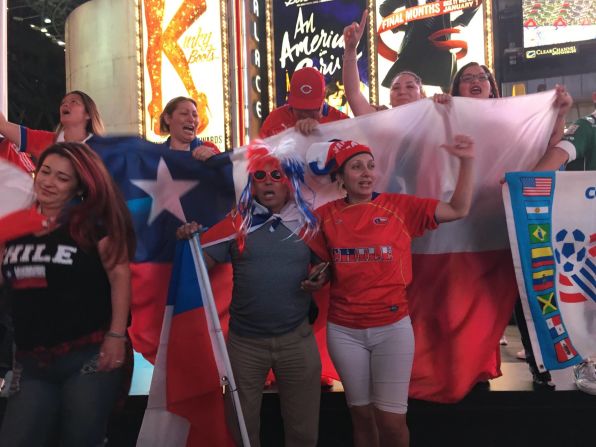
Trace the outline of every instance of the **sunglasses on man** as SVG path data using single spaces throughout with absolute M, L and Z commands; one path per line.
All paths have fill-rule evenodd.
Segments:
M 271 181 L 276 182 L 280 182 L 283 178 L 283 173 L 279 170 L 266 171 L 262 170 L 258 170 L 253 173 L 253 179 L 257 182 L 262 182 L 266 181 L 267 175 Z

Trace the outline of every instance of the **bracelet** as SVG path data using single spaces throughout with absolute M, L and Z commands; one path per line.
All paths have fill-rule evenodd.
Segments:
M 343 57 L 342 55 L 342 60 L 345 61 L 355 61 L 357 60 L 357 56 L 347 56 L 346 58 L 345 54 Z
M 127 340 L 127 335 L 125 334 L 120 334 L 112 331 L 108 331 L 107 333 L 106 331 L 105 337 L 109 337 L 118 339 Z

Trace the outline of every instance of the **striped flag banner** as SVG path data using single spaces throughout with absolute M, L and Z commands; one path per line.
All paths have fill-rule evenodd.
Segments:
M 508 173 L 503 191 L 510 240 L 520 294 L 536 360 L 540 370 L 562 369 L 580 362 L 584 359 L 596 354 L 596 242 L 596 199 L 594 195 L 594 174 L 590 172 L 552 172 L 548 173 Z M 532 196 L 543 196 L 537 203 Z
M 412 194 L 449 201 L 456 184 L 459 161 L 445 152 L 440 146 L 457 134 L 470 135 L 476 143 L 474 194 L 470 214 L 464 219 L 446 224 L 412 241 L 413 282 L 408 289 L 408 304 L 416 340 L 414 361 L 409 391 L 412 398 L 443 402 L 454 402 L 463 398 L 478 381 L 500 376 L 498 341 L 509 320 L 518 294 L 507 234 L 499 180 L 505 172 L 531 169 L 544 152 L 556 117 L 553 92 L 482 101 L 457 97 L 448 108 L 427 99 L 377 113 L 317 126 L 317 131 L 306 137 L 291 129 L 267 139 L 268 144 L 274 147 L 287 138 L 295 139 L 296 149 L 309 163 L 316 162 L 316 151 L 308 150 L 315 144 L 335 139 L 351 140 L 371 146 L 376 162 L 375 191 Z M 316 176 L 309 167 L 305 178 L 311 190 L 304 189 L 305 195 L 315 193 L 315 207 L 340 197 L 340 189 L 326 177 Z M 534 217 L 532 224 L 540 226 L 550 213 L 548 196 L 528 197 Z M 246 184 L 246 168 L 242 147 L 233 153 L 235 187 L 238 194 Z M 330 255 L 340 262 L 360 255 L 339 249 Z M 534 229 L 537 238 L 548 239 L 548 228 Z M 319 317 L 317 324 L 325 327 L 323 318 Z M 317 303 L 325 303 L 324 297 L 317 297 Z M 542 269 L 554 269 L 550 264 Z M 527 127 L 520 128 L 520 121 Z

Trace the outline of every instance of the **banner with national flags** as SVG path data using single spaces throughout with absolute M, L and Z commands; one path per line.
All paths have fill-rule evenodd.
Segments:
M 518 292 L 510 252 L 499 180 L 509 171 L 527 170 L 536 164 L 546 148 L 556 116 L 553 91 L 519 97 L 487 100 L 455 97 L 449 105 L 436 104 L 429 98 L 389 110 L 323 125 L 307 137 L 291 129 L 266 140 L 273 147 L 288 137 L 296 140 L 296 149 L 309 163 L 318 161 L 308 158 L 315 152 L 308 149 L 314 144 L 335 139 L 356 141 L 370 146 L 375 158 L 376 191 L 381 192 L 400 192 L 449 201 L 455 186 L 460 163 L 441 148 L 442 144 L 452 141 L 454 134 L 465 134 L 474 138 L 476 149 L 473 202 L 469 216 L 459 221 L 441 225 L 438 229 L 413 240 L 413 281 L 408 289 L 409 305 L 416 341 L 415 356 L 410 387 L 410 397 L 441 402 L 454 402 L 464 397 L 477 382 L 501 375 L 498 342 L 510 318 Z M 312 190 L 303 191 L 305 195 L 313 193 L 316 207 L 340 197 L 340 190 L 329 178 L 314 175 L 309 169 L 305 179 Z M 242 148 L 234 152 L 234 179 L 238 195 L 246 183 L 246 169 Z M 537 216 L 547 211 L 545 207 L 533 205 L 529 213 Z M 527 187 L 539 194 L 548 186 L 529 183 Z M 550 281 L 546 273 L 535 279 L 541 284 Z M 538 252 L 536 262 L 543 263 L 544 253 Z
M 562 369 L 576 364 L 588 357 L 596 354 L 596 256 L 596 190 L 594 172 L 541 172 L 537 173 L 507 173 L 504 197 L 513 257 L 523 307 L 537 364 L 540 370 Z

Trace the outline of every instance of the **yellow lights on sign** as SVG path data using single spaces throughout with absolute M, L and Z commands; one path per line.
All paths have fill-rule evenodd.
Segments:
M 577 48 L 574 44 L 562 47 L 554 47 L 543 49 L 527 50 L 525 54 L 526 59 L 534 59 L 539 57 L 550 56 L 559 56 L 573 54 L 577 54 Z
M 222 151 L 230 145 L 229 127 L 230 123 L 227 43 L 225 18 L 226 14 L 226 1 L 188 0 L 142 0 L 142 54 L 143 77 L 142 89 L 143 105 L 143 126 L 144 134 L 148 139 L 158 141 L 166 137 L 160 133 L 159 117 L 164 107 L 170 99 L 179 96 L 189 97 L 195 100 L 200 122 L 197 130 L 199 138 L 214 142 Z

